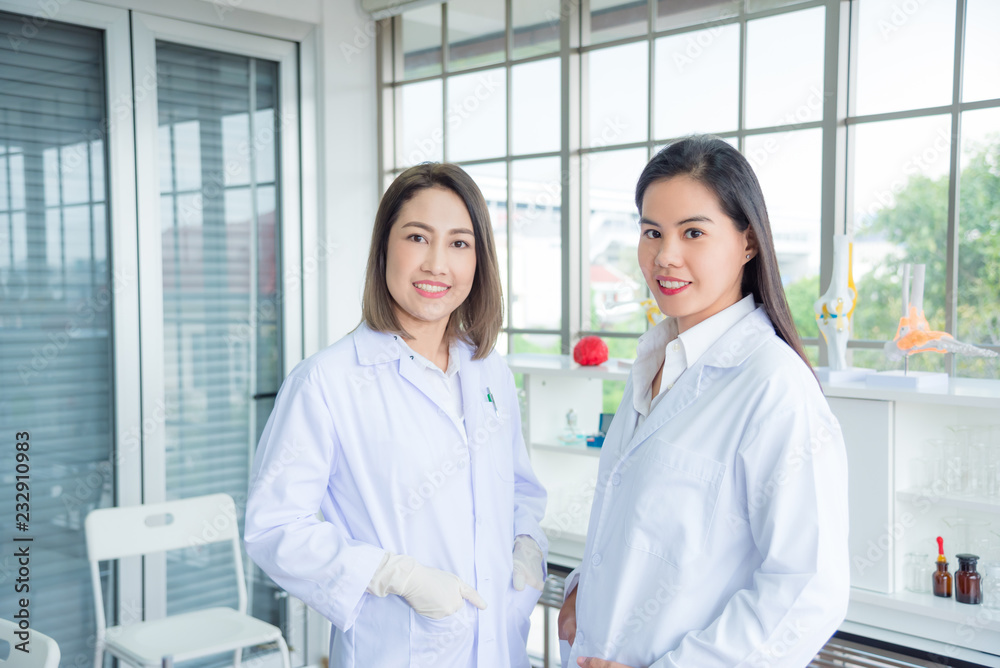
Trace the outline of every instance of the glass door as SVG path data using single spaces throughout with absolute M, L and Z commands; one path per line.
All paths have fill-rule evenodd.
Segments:
M 218 520 L 242 523 L 252 454 L 282 378 L 286 348 L 302 337 L 285 333 L 287 302 L 299 299 L 282 292 L 286 230 L 299 228 L 296 148 L 298 141 L 295 76 L 295 44 L 226 31 L 190 26 L 134 13 L 133 30 L 137 87 L 143 71 L 155 72 L 155 85 L 136 107 L 137 137 L 139 185 L 142 320 L 142 339 L 152 354 L 143 356 L 143 401 L 147 411 L 162 401 L 164 428 L 144 441 L 144 502 L 224 492 L 235 498 L 239 516 Z M 146 612 L 174 614 L 211 605 L 234 605 L 237 592 L 225 574 L 229 556 L 225 548 L 215 551 L 200 546 L 160 561 L 146 559 Z M 269 622 L 285 627 L 286 604 L 279 591 L 247 559 L 251 612 Z
M 3 445 L 0 472 L 0 534 L 6 540 L 0 562 L 0 617 L 27 619 L 31 628 L 56 639 L 66 665 L 92 662 L 95 618 L 82 521 L 91 509 L 116 504 L 120 475 L 133 462 L 124 446 L 128 432 L 138 427 L 138 377 L 116 362 L 116 351 L 127 356 L 137 348 L 133 127 L 130 113 L 114 118 L 111 101 L 128 99 L 131 76 L 127 61 L 111 64 L 113 51 L 128 41 L 128 12 L 80 3 L 60 8 L 59 21 L 38 21 L 38 3 L 6 2 L 0 16 L 0 170 L 0 441 Z M 116 258 L 113 250 L 128 242 L 132 230 L 132 254 Z

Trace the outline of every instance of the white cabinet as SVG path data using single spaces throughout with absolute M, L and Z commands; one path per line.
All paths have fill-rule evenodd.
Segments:
M 927 440 L 951 438 L 953 425 L 1000 425 L 1000 380 L 951 379 L 948 391 L 869 390 L 863 383 L 823 386 L 833 410 L 842 424 L 849 461 L 849 496 L 851 519 L 852 596 L 843 631 L 989 666 L 1000 666 L 1000 611 L 905 590 L 903 574 L 904 554 L 918 549 L 935 558 L 934 537 L 943 535 L 951 573 L 958 569 L 954 554 L 965 549 L 1000 551 L 1000 497 L 953 494 L 913 478 L 923 473 L 913 460 L 924 457 Z M 582 556 L 600 449 L 562 445 L 558 438 L 571 408 L 578 414 L 580 432 L 595 432 L 602 406 L 602 381 L 625 381 L 630 367 L 614 360 L 597 367 L 579 367 L 567 356 L 513 354 L 506 358 L 513 372 L 522 373 L 526 400 L 523 418 L 527 443 L 535 471 L 550 494 L 544 526 L 550 538 L 550 561 L 573 568 Z M 954 524 L 960 517 L 980 527 L 972 532 Z M 978 533 L 972 546 L 962 534 Z M 980 562 L 1000 555 L 984 553 Z
M 570 357 L 535 354 L 511 354 L 506 359 L 513 373 L 522 373 L 526 402 L 522 417 L 526 442 L 535 472 L 548 492 L 548 502 L 543 526 L 550 541 L 550 561 L 573 569 L 582 557 L 601 449 L 582 445 L 565 445 L 558 440 L 567 423 L 566 416 L 571 408 L 577 415 L 577 429 L 582 433 L 597 432 L 603 401 L 603 381 L 627 381 L 630 369 L 624 362 L 612 360 L 600 366 L 582 367 L 574 363 Z
M 849 458 L 851 529 L 852 592 L 848 618 L 841 630 L 904 645 L 918 647 L 950 657 L 1000 667 L 1000 610 L 959 602 L 905 589 L 904 566 L 906 553 L 924 553 L 931 562 L 937 554 L 935 538 L 943 535 L 950 573 L 957 571 L 956 553 L 972 551 L 980 556 L 980 573 L 985 560 L 1000 558 L 1000 499 L 983 486 L 977 494 L 949 491 L 944 477 L 962 475 L 960 466 L 949 470 L 946 461 L 935 472 L 930 465 L 929 440 L 959 441 L 962 436 L 951 428 L 967 426 L 989 444 L 970 469 L 966 458 L 965 475 L 983 476 L 1000 455 L 999 429 L 987 432 L 984 427 L 1000 426 L 1000 380 L 951 379 L 948 391 L 875 390 L 858 383 L 823 387 L 843 430 Z

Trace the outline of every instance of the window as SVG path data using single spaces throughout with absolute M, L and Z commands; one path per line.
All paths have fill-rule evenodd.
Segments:
M 860 296 L 854 337 L 879 341 L 893 338 L 901 309 L 900 267 L 906 262 L 926 263 L 924 310 L 932 329 L 948 331 L 964 342 L 996 347 L 1000 342 L 1000 227 L 997 222 L 1000 145 L 1000 60 L 996 57 L 1000 32 L 1000 6 L 987 0 L 940 0 L 910 5 L 878 0 L 867 0 L 857 8 L 858 40 L 857 100 L 847 120 L 853 153 L 853 206 L 849 212 L 855 240 L 854 273 Z M 910 361 L 916 368 L 953 371 L 956 375 L 997 378 L 1000 367 L 995 360 L 966 356 L 915 355 Z M 854 357 L 864 366 L 887 367 L 880 350 L 859 350 Z
M 589 1 L 555 4 L 493 1 L 425 6 L 385 21 L 381 32 L 382 80 L 386 180 L 420 160 L 459 161 L 489 191 L 508 301 L 504 352 L 568 350 L 577 336 L 594 332 L 608 340 L 612 355 L 629 356 L 647 322 L 640 304 L 649 294 L 634 259 L 638 236 L 633 195 L 636 178 L 649 157 L 665 143 L 693 132 L 712 132 L 737 146 L 752 163 L 765 193 L 782 276 L 795 321 L 810 356 L 818 363 L 819 341 L 812 307 L 832 266 L 832 234 L 847 230 L 855 236 L 854 271 L 860 295 L 852 347 L 861 366 L 885 366 L 880 350 L 896 329 L 902 262 L 928 262 L 927 312 L 932 324 L 968 342 L 1000 348 L 1000 305 L 995 197 L 1000 121 L 1000 11 L 988 0 L 940 0 L 903 4 L 887 0 L 843 3 L 833 0 Z M 945 366 L 962 375 L 996 376 L 997 364 L 980 359 L 924 356 L 918 364 Z

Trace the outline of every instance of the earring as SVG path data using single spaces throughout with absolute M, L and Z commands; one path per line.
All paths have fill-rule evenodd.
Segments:
M 751 257 L 751 255 L 749 254 L 748 255 L 747 253 L 746 258 L 748 261 Z

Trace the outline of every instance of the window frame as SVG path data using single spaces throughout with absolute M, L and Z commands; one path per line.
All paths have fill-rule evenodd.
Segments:
M 820 239 L 819 296 L 832 278 L 834 234 L 852 233 L 853 222 L 854 128 L 864 123 L 950 114 L 952 130 L 948 203 L 946 332 L 955 333 L 958 307 L 958 200 L 960 192 L 961 114 L 966 111 L 1000 107 L 1000 99 L 963 102 L 961 98 L 964 71 L 966 0 L 956 0 L 956 31 L 952 99 L 951 104 L 923 109 L 865 115 L 855 114 L 858 62 L 859 0 L 779 0 L 775 6 L 749 11 L 745 2 L 736 16 L 656 31 L 657 0 L 649 0 L 646 33 L 589 44 L 585 43 L 590 14 L 590 0 L 560 4 L 560 51 L 521 59 L 511 59 L 512 35 L 512 2 L 505 0 L 507 41 L 504 61 L 491 65 L 448 72 L 447 2 L 442 2 L 442 68 L 439 74 L 410 79 L 393 77 L 395 72 L 402 72 L 402 16 L 397 16 L 380 22 L 378 57 L 379 135 L 379 177 L 385 184 L 395 174 L 394 144 L 399 140 L 393 120 L 401 113 L 399 98 L 393 94 L 400 85 L 437 79 L 446 80 L 451 75 L 504 67 L 507 71 L 507 152 L 505 157 L 459 164 L 506 161 L 508 169 L 508 203 L 512 201 L 510 176 L 511 65 L 559 55 L 561 65 L 562 139 L 559 155 L 565 180 L 562 185 L 562 326 L 559 331 L 506 327 L 509 353 L 514 334 L 559 334 L 564 355 L 577 338 L 591 334 L 609 338 L 635 338 L 641 334 L 630 332 L 594 331 L 584 327 L 584 314 L 590 312 L 583 301 L 588 292 L 585 261 L 587 194 L 582 186 L 581 166 L 590 154 L 633 148 L 645 148 L 649 158 L 656 147 L 676 138 L 654 136 L 655 41 L 662 37 L 689 33 L 716 26 L 738 24 L 740 31 L 738 129 L 717 135 L 735 141 L 742 152 L 748 137 L 809 129 L 821 130 Z M 823 69 L 824 95 L 821 119 L 783 125 L 748 128 L 746 122 L 747 22 L 818 7 L 825 8 Z M 649 77 L 647 140 L 604 146 L 584 146 L 582 138 L 586 117 L 587 54 L 605 48 L 646 41 L 648 45 Z M 818 348 L 819 365 L 828 363 L 826 344 L 818 332 L 802 337 L 803 346 Z M 882 349 L 884 341 L 851 338 L 848 351 Z M 954 355 L 946 355 L 945 362 L 949 376 L 957 373 Z M 447 84 L 443 84 L 443 113 L 447 114 Z M 986 348 L 1000 352 L 1000 345 L 980 344 Z M 446 153 L 448 132 L 445 128 L 444 143 Z
M 957 333 L 958 292 L 959 210 L 961 187 L 961 156 L 962 144 L 961 121 L 964 111 L 1000 108 L 1000 98 L 962 102 L 965 63 L 967 0 L 956 0 L 955 33 L 952 80 L 952 98 L 950 104 L 891 112 L 856 114 L 856 96 L 851 98 L 844 121 L 845 140 L 848 155 L 855 154 L 855 137 L 854 128 L 872 123 L 946 115 L 950 116 L 949 179 L 947 210 L 945 275 L 946 273 L 945 331 L 953 335 Z M 854 194 L 850 186 L 854 181 L 853 162 L 848 162 L 842 174 L 847 198 L 844 223 L 844 229 L 851 232 Z M 850 71 L 849 90 L 857 90 L 857 68 L 859 41 L 856 30 L 851 32 L 850 61 L 855 64 Z M 884 341 L 851 338 L 847 349 L 883 349 Z M 951 378 L 956 376 L 957 366 L 955 354 L 946 354 L 944 358 L 945 370 Z M 982 347 L 1000 353 L 1000 344 L 986 344 L 979 342 L 969 342 Z M 858 8 L 856 2 L 851 4 L 854 11 Z

